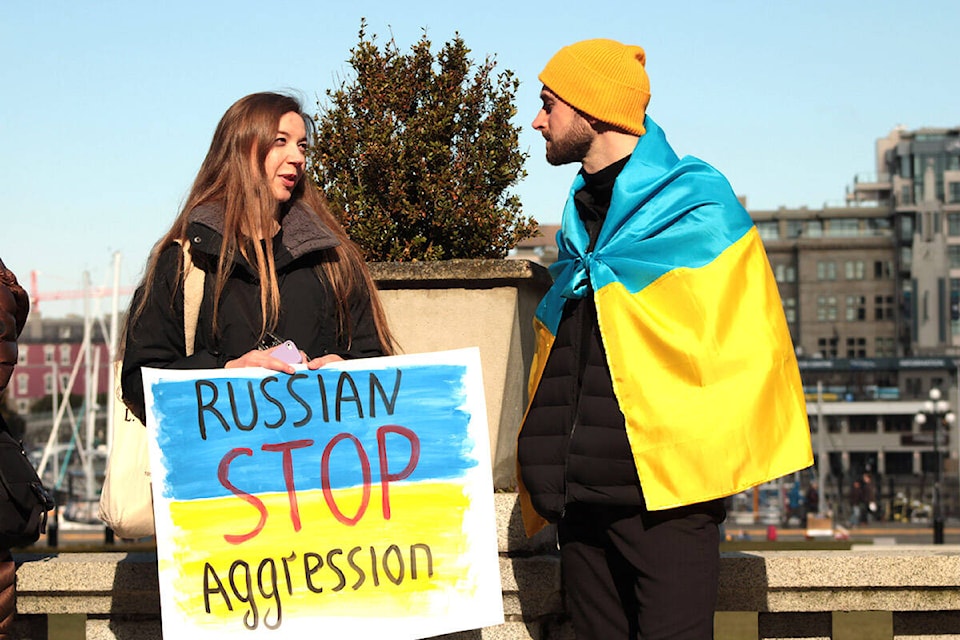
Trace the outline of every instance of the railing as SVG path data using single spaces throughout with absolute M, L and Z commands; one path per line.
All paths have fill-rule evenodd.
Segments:
M 960 639 L 960 548 L 951 546 L 905 547 L 843 551 L 759 551 L 726 553 L 722 555 L 719 599 L 715 627 L 715 640 L 758 640 L 772 638 L 853 640 Z M 18 618 L 14 638 L 153 640 L 161 638 L 156 555 L 147 551 L 18 556 Z M 498 627 L 443 636 L 448 640 L 554 640 L 573 638 L 565 618 L 559 580 L 559 564 L 552 531 L 546 530 L 530 541 L 523 536 L 514 494 L 496 494 L 500 564 L 506 622 Z

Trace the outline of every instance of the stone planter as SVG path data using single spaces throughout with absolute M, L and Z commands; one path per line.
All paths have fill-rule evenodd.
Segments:
M 517 431 L 527 404 L 527 378 L 535 346 L 532 322 L 537 304 L 550 285 L 551 279 L 546 268 L 526 260 L 453 260 L 433 262 L 398 263 L 370 263 L 370 269 L 380 289 L 389 322 L 403 353 L 419 353 L 479 346 L 482 367 L 495 489 L 508 489 L 516 486 L 515 447 Z

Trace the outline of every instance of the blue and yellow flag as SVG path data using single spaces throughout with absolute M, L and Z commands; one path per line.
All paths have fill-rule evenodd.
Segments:
M 571 189 L 558 235 L 559 259 L 551 269 L 555 281 L 537 309 L 538 349 L 531 372 L 530 397 L 534 395 L 567 300 L 593 294 L 616 397 L 622 411 L 647 507 L 660 510 L 730 495 L 813 464 L 809 430 L 798 367 L 777 288 L 758 232 L 722 174 L 694 157 L 677 158 L 656 122 L 646 117 L 646 130 L 614 186 L 611 203 L 594 249 L 587 252 L 589 239 L 572 197 L 585 184 L 579 174 Z

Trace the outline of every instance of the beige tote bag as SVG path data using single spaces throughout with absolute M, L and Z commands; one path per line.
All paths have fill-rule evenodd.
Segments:
M 147 431 L 145 425 L 129 411 L 123 402 L 120 380 L 122 362 L 114 362 L 114 387 L 115 399 L 113 417 L 113 437 L 99 503 L 99 518 L 121 538 L 136 539 L 152 536 L 155 532 L 150 465 L 148 452 Z M 203 294 L 204 272 L 193 266 L 189 252 L 189 242 L 183 244 L 185 281 L 184 286 L 184 331 L 187 356 L 193 353 L 199 309 Z

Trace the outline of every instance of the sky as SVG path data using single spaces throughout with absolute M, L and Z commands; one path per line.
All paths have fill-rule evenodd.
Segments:
M 855 175 L 875 175 L 875 142 L 900 124 L 908 128 L 960 126 L 960 71 L 956 51 L 960 1 L 920 0 L 909 5 L 888 0 L 813 0 L 790 3 L 772 0 L 611 1 L 533 3 L 499 0 L 466 3 L 368 0 L 335 3 L 309 0 L 288 4 L 243 0 L 123 0 L 20 2 L 0 0 L 0 229 L 0 257 L 27 286 L 34 275 L 41 295 L 80 291 L 87 276 L 94 287 L 112 285 L 118 255 L 121 287 L 133 287 L 140 279 L 150 248 L 172 223 L 207 150 L 216 122 L 235 99 L 260 90 L 293 91 L 312 114 L 325 102 L 326 91 L 351 78 L 348 60 L 363 18 L 381 43 L 392 37 L 404 52 L 426 32 L 436 49 L 459 33 L 478 63 L 490 56 L 522 81 L 516 97 L 527 176 L 516 188 L 526 214 L 545 224 L 557 223 L 576 166 L 552 167 L 544 160 L 542 138 L 529 126 L 539 107 L 537 73 L 559 48 L 582 39 L 604 37 L 645 47 L 652 97 L 648 112 L 661 126 L 679 155 L 695 155 L 720 169 L 752 210 L 840 204 Z M 41 300 L 38 309 L 48 318 L 83 311 L 83 301 Z M 90 301 L 91 310 L 108 309 L 109 299 Z

